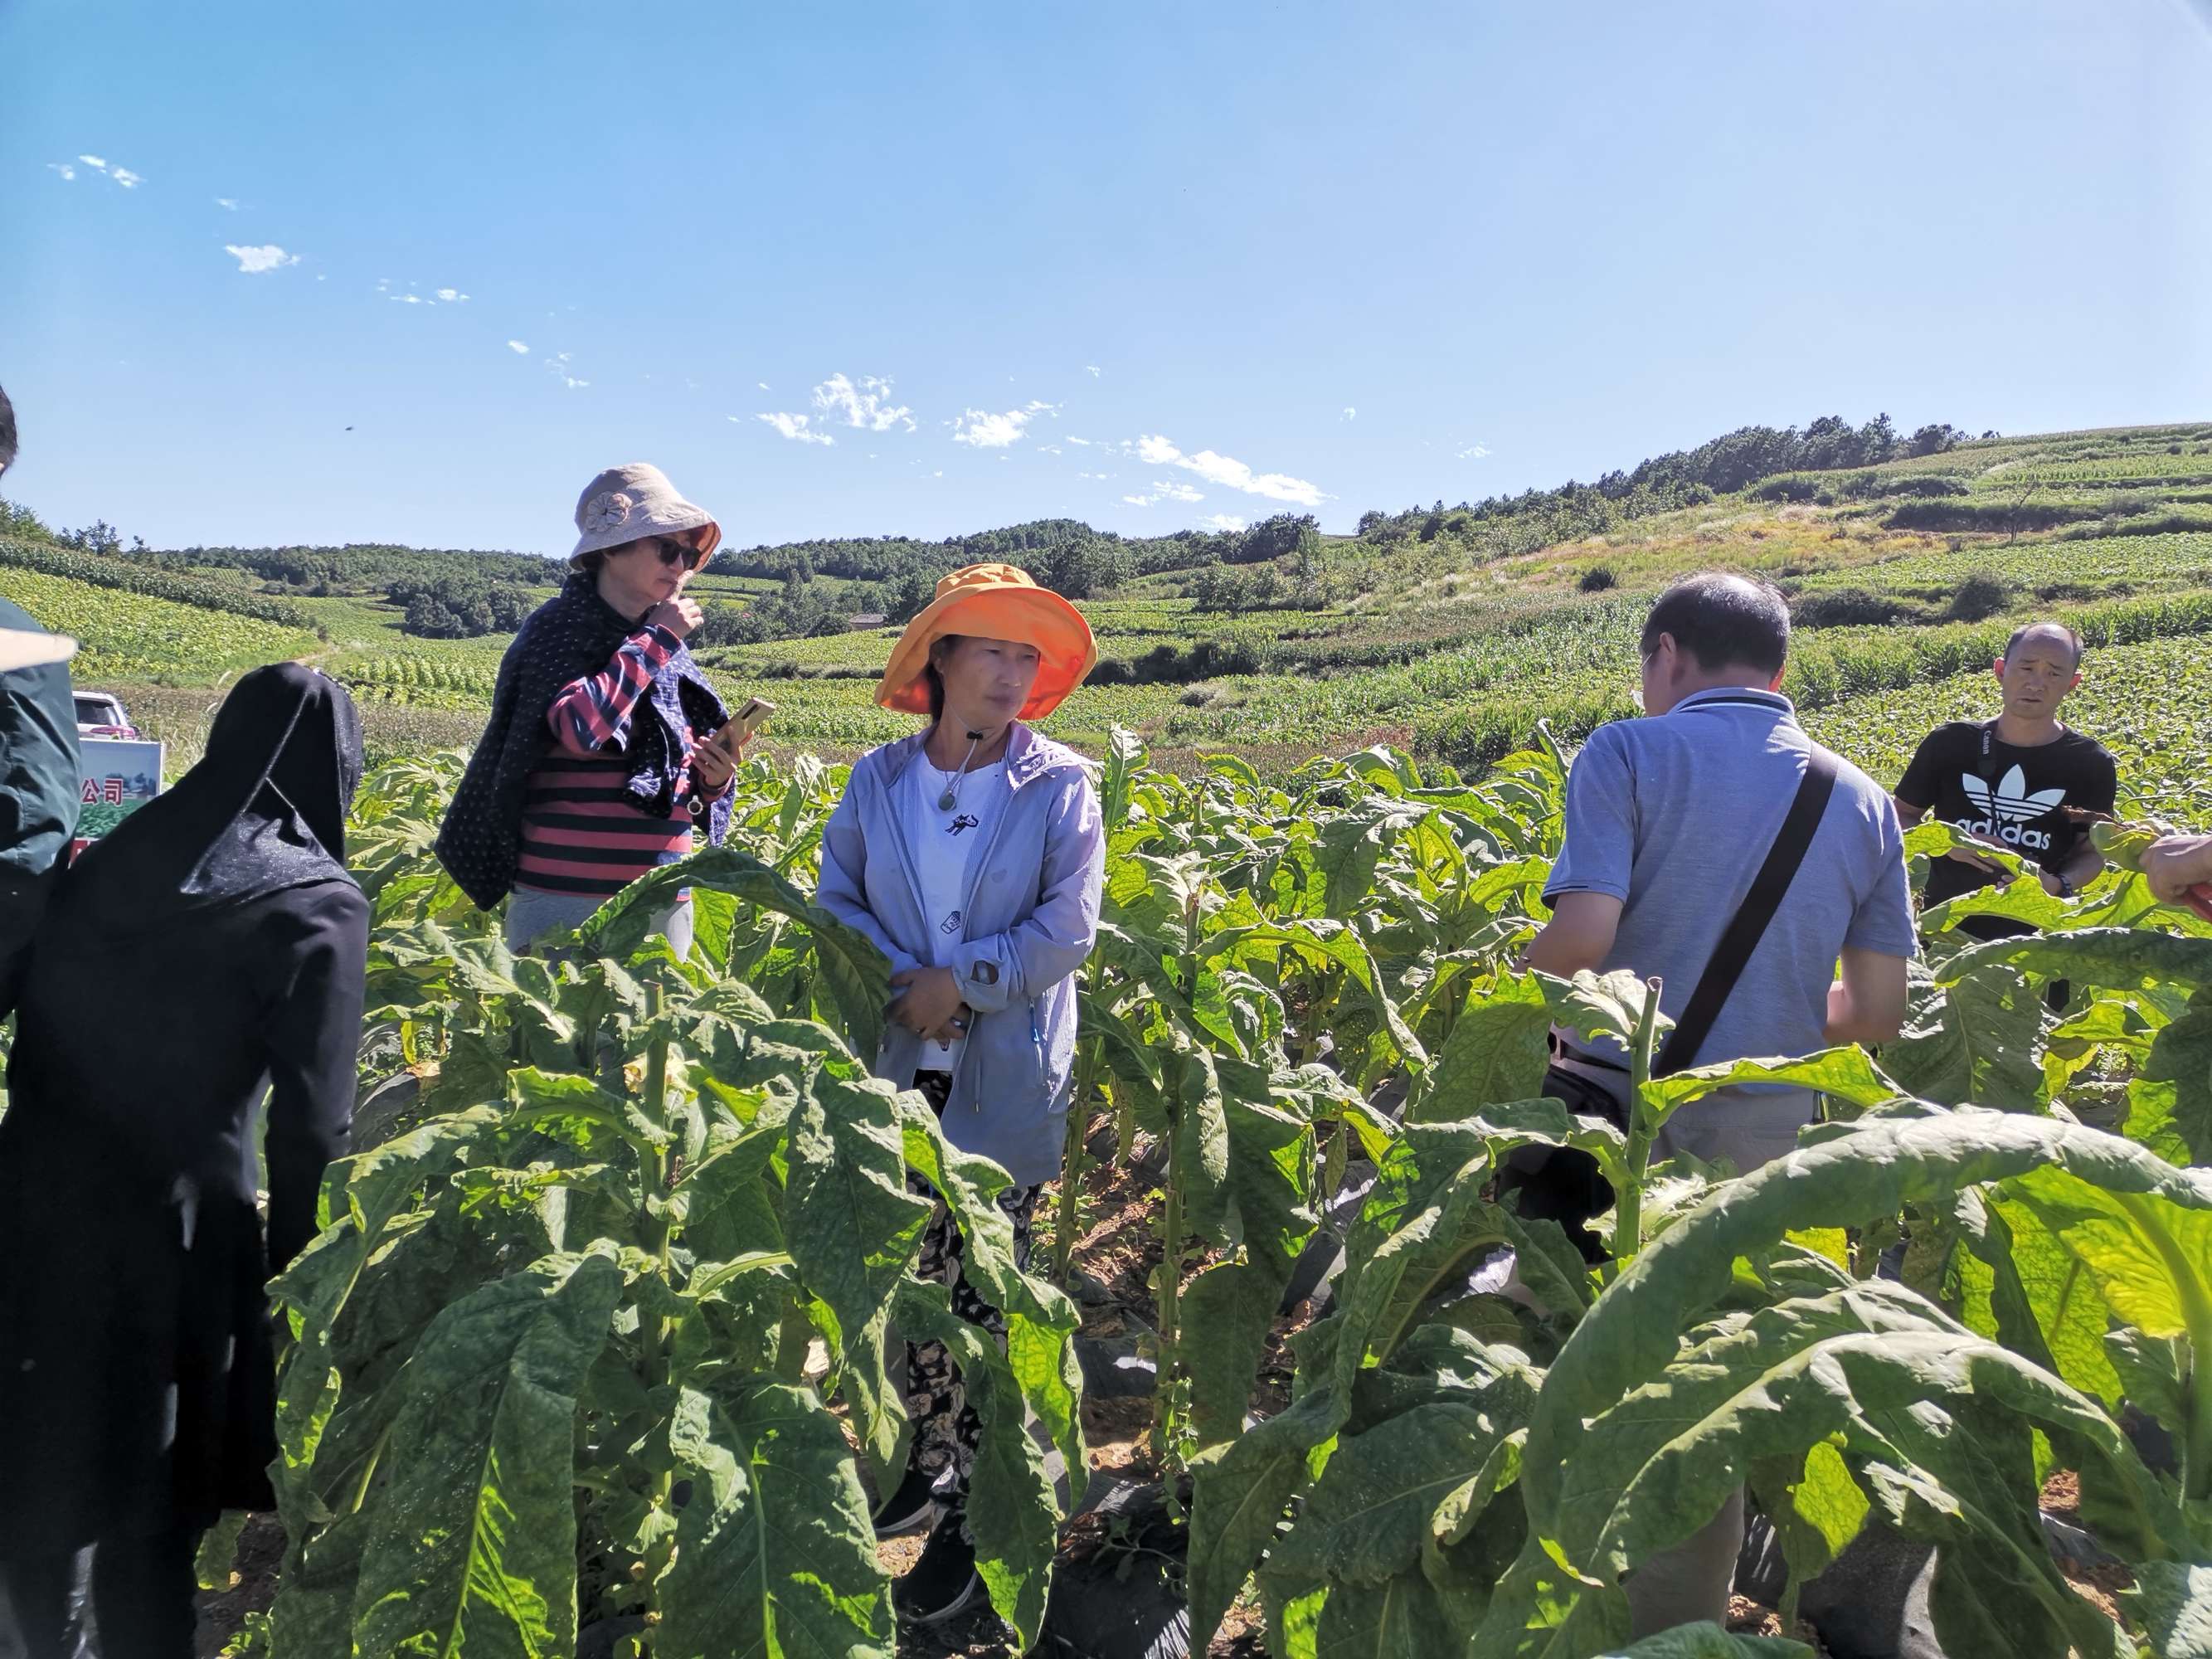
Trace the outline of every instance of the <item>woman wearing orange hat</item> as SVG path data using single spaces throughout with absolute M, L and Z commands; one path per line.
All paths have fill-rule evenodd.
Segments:
M 1091 628 L 1073 605 L 1010 565 L 981 563 L 951 573 L 902 635 L 875 696 L 882 706 L 929 716 L 925 730 L 871 752 L 858 763 L 823 835 L 818 899 L 829 910 L 874 940 L 893 963 L 891 1024 L 873 1069 L 894 1085 L 921 1091 L 955 1147 L 998 1161 L 1015 1182 L 997 1200 L 1012 1220 L 1023 1266 L 1040 1185 L 1058 1173 L 1070 1103 L 1078 1004 L 1073 976 L 1090 954 L 1097 928 L 1104 855 L 1103 823 L 1086 760 L 1024 724 L 1056 708 L 1097 662 Z M 968 1477 L 981 1431 L 941 1345 L 908 1345 L 906 1399 L 915 1425 L 913 1460 L 905 1484 L 878 1508 L 879 1533 L 905 1531 L 943 1510 L 921 1560 L 898 1583 L 898 1600 L 908 1618 L 927 1623 L 956 1615 L 981 1589 L 963 1519 Z M 1004 1337 L 1004 1321 L 960 1275 L 963 1241 L 941 1203 L 924 1239 L 920 1270 L 949 1284 L 956 1312 Z

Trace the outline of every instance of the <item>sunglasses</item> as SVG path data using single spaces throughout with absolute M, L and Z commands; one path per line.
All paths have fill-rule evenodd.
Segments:
M 653 538 L 653 544 L 659 561 L 664 567 L 673 567 L 680 563 L 687 569 L 695 570 L 703 562 L 707 556 L 704 550 L 694 545 L 670 538 Z

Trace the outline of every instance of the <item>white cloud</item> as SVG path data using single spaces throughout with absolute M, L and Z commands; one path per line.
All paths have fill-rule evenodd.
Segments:
M 1346 406 L 1341 411 L 1340 421 L 1349 422 L 1356 419 L 1358 411 L 1354 406 Z
M 260 274 L 299 263 L 299 256 L 287 253 L 281 246 L 271 244 L 257 246 L 225 245 L 223 251 L 238 259 L 240 271 L 246 274 Z
M 1059 455 L 1064 453 L 1060 446 L 1056 444 L 1040 446 L 1037 453 L 1055 455 Z
M 143 181 L 143 177 L 129 169 L 118 166 L 112 170 L 110 175 L 117 184 L 126 190 L 134 188 Z
M 57 172 L 64 181 L 75 180 L 76 176 L 76 168 L 68 163 L 49 163 L 46 166 L 51 170 Z
M 834 445 L 835 438 L 827 433 L 810 430 L 810 416 L 803 413 L 775 412 L 757 414 L 757 419 L 770 425 L 784 438 L 801 443 Z
M 1151 465 L 1173 465 L 1193 472 L 1210 483 L 1246 493 L 1308 507 L 1318 506 L 1328 496 L 1312 483 L 1279 473 L 1255 474 L 1247 464 L 1208 450 L 1188 455 L 1164 436 L 1148 434 L 1137 440 L 1135 456 Z
M 510 339 L 506 343 L 508 349 L 519 355 L 527 356 L 530 349 L 525 342 L 518 339 Z
M 390 296 L 394 301 L 413 305 L 434 304 L 434 301 L 426 301 L 419 295 L 409 293 L 402 295 L 393 295 Z
M 996 414 L 972 409 L 965 410 L 957 422 L 951 441 L 980 449 L 1007 447 L 1022 439 L 1024 428 L 1033 417 L 1033 409 L 1012 410 Z
M 1096 365 L 1085 365 L 1086 372 L 1094 378 L 1099 378 L 1102 374 L 1101 368 Z
M 1039 400 L 1032 400 L 1026 407 L 1024 412 L 1032 415 L 1039 413 L 1048 413 L 1056 419 L 1062 405 L 1050 404 Z
M 590 385 L 589 380 L 574 377 L 568 367 L 571 360 L 571 353 L 561 351 L 553 357 L 543 360 L 544 365 L 554 378 L 559 380 L 568 389 L 584 389 Z
M 1155 480 L 1149 493 L 1143 495 L 1126 495 L 1121 499 L 1133 505 L 1147 506 L 1164 501 L 1193 503 L 1205 499 L 1202 493 L 1186 484 L 1176 482 Z
M 234 198 L 213 198 L 216 205 L 229 211 L 237 211 L 240 203 Z
M 1492 453 L 1487 447 L 1480 443 L 1477 443 L 1470 447 L 1455 452 L 1455 459 L 1486 459 Z
M 888 379 L 864 375 L 857 385 L 841 371 L 812 389 L 812 399 L 815 409 L 826 414 L 841 414 L 847 427 L 876 432 L 885 431 L 902 422 L 909 432 L 916 428 L 909 408 L 890 404 L 892 382 Z
M 82 163 L 97 171 L 105 172 L 107 165 L 104 159 L 90 155 L 80 155 L 76 159 Z
M 1087 439 L 1077 436 L 1070 435 L 1064 440 L 1068 443 L 1082 447 L 1089 447 L 1092 441 Z
M 772 389 L 767 382 L 757 382 L 758 389 L 764 391 L 769 391 Z
M 451 288 L 442 288 L 436 290 L 437 300 L 451 303 L 465 302 L 471 296 Z
M 1203 526 L 1220 532 L 1238 532 L 1246 528 L 1246 522 L 1243 518 L 1224 514 L 1214 514 L 1199 520 Z

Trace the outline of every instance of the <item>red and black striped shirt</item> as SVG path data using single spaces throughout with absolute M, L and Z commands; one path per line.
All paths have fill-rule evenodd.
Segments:
M 620 753 L 639 702 L 678 643 L 676 635 L 651 624 L 628 637 L 604 671 L 570 683 L 556 699 L 545 716 L 556 744 L 527 777 L 516 887 L 568 894 L 612 895 L 651 870 L 690 854 L 693 842 L 690 800 L 694 784 L 688 763 L 696 741 L 688 726 L 682 732 L 686 766 L 677 779 L 671 813 L 665 819 L 641 812 L 627 788 L 629 765 Z

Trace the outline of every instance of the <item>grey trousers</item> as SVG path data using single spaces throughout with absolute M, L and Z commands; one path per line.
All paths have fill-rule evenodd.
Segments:
M 1745 1499 L 1742 1487 L 1731 1493 L 1711 1522 L 1682 1543 L 1657 1554 L 1629 1574 L 1623 1583 L 1632 1613 L 1631 1640 L 1636 1641 L 1684 1623 L 1708 1620 L 1725 1626 L 1737 1564 L 1745 1539 Z
M 508 897 L 503 934 L 508 949 L 518 954 L 526 953 L 548 935 L 571 931 L 594 915 L 605 901 L 596 896 L 564 894 L 518 888 Z M 692 907 L 688 896 L 655 915 L 651 931 L 664 934 L 679 957 L 690 957 L 695 926 Z

